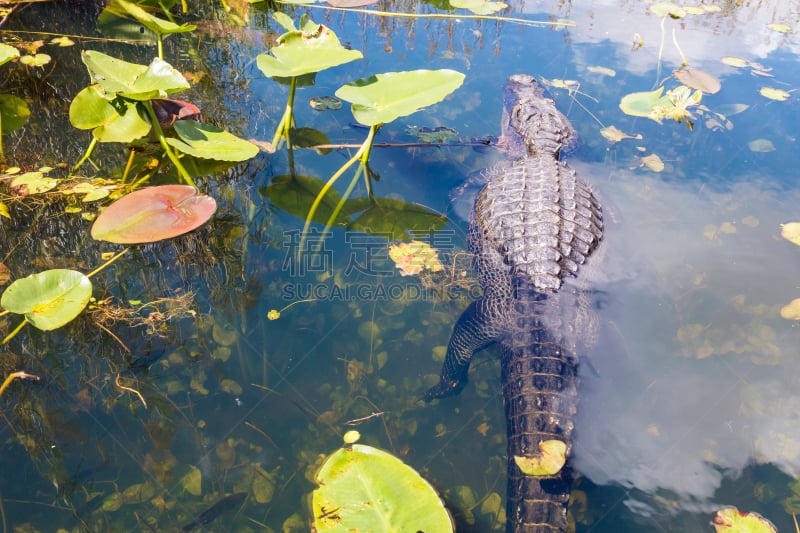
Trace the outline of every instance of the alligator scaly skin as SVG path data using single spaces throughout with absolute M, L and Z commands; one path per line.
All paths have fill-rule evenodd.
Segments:
M 569 463 L 553 476 L 527 476 L 518 467 L 513 457 L 534 458 L 541 456 L 539 443 L 556 439 L 565 443 L 569 458 L 577 401 L 577 355 L 583 339 L 590 337 L 595 321 L 587 289 L 576 282 L 578 270 L 602 240 L 602 211 L 590 188 L 559 158 L 562 147 L 574 136 L 572 127 L 530 75 L 512 75 L 506 89 L 505 140 L 516 153 L 517 159 L 485 170 L 486 184 L 476 199 L 469 226 L 468 241 L 484 295 L 469 306 L 459 319 L 452 334 L 439 383 L 426 393 L 427 400 L 457 393 L 466 385 L 469 364 L 474 352 L 498 341 L 501 345 L 502 384 L 507 428 L 508 452 L 507 532 L 520 533 L 564 532 L 568 525 L 566 509 L 572 483 Z

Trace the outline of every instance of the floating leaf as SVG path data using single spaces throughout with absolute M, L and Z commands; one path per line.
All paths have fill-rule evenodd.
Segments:
M 655 172 L 660 172 L 664 170 L 665 166 L 663 162 L 657 154 L 652 154 L 641 158 L 641 164 L 646 167 Z
M 650 11 L 654 14 L 661 17 L 670 16 L 671 18 L 678 19 L 683 17 L 687 14 L 684 9 L 670 2 L 661 2 L 654 4 L 650 7 Z
M 155 98 L 164 98 L 168 95 L 189 88 L 189 84 L 182 74 L 166 62 L 158 57 L 154 58 L 148 66 L 127 62 L 99 52 L 90 50 L 82 53 L 82 59 L 95 83 L 101 86 L 105 92 L 114 95 L 118 94 L 130 99 L 143 101 Z
M 782 307 L 780 311 L 781 317 L 788 320 L 800 320 L 800 298 L 798 298 L 793 300 L 788 304 Z
M 0 118 L 2 121 L 2 132 L 6 133 L 14 131 L 22 127 L 26 122 L 30 114 L 30 111 L 26 102 L 20 98 L 16 96 L 8 94 L 0 94 Z
M 774 145 L 771 141 L 767 139 L 760 138 L 751 141 L 748 143 L 748 147 L 751 151 L 756 152 L 771 152 L 776 150 Z
M 616 71 L 612 69 L 606 67 L 598 66 L 588 66 L 587 69 L 590 72 L 604 75 L 606 76 L 613 77 L 616 75 Z
M 488 15 L 506 8 L 507 4 L 501 2 L 489 0 L 450 0 L 449 4 L 453 7 L 467 9 L 478 15 Z
M 300 176 L 281 175 L 273 178 L 269 186 L 261 189 L 261 193 L 268 198 L 277 207 L 288 213 L 304 219 L 309 212 L 311 206 L 322 189 L 324 182 L 318 178 L 299 175 Z M 331 187 L 322 200 L 314 214 L 312 222 L 325 224 L 334 211 L 335 207 L 341 199 L 337 191 Z M 345 225 L 350 221 L 348 217 L 340 212 L 334 225 Z
M 88 277 L 78 271 L 63 269 L 54 269 L 38 273 L 16 281 L 9 286 L 0 299 L 0 306 L 11 312 L 24 315 L 28 322 L 40 330 L 49 331 L 60 327 L 68 323 L 78 316 L 88 303 L 92 293 L 92 284 Z
M 27 172 L 13 178 L 10 185 L 12 190 L 16 193 L 25 196 L 35 194 L 43 193 L 53 189 L 57 185 L 57 181 L 53 178 L 45 177 L 43 173 L 39 171 Z
M 668 103 L 668 100 L 662 96 L 664 88 L 660 87 L 654 91 L 644 92 L 636 92 L 625 95 L 621 100 L 619 107 L 624 113 L 633 116 L 648 117 L 651 113 L 653 108 L 658 105 L 664 105 Z
M 0 42 L 0 65 L 2 65 L 13 59 L 18 58 L 20 54 L 18 49 L 12 46 Z
M 209 220 L 216 210 L 216 202 L 211 196 L 198 194 L 194 187 L 183 185 L 164 185 L 141 189 L 124 196 L 106 208 L 96 219 L 91 229 L 91 234 L 94 239 L 124 244 L 154 242 L 184 234 L 197 228 Z
M 104 11 L 123 18 L 131 17 L 157 35 L 163 36 L 194 31 L 197 27 L 186 23 L 179 25 L 167 20 L 159 18 L 151 14 L 139 5 L 125 0 L 112 0 Z
M 800 246 L 800 222 L 790 222 L 782 225 L 781 230 L 781 236 L 785 239 L 799 246 Z
M 51 39 L 50 43 L 58 45 L 60 47 L 67 47 L 72 46 L 76 43 L 69 38 L 65 36 L 57 37 Z
M 534 457 L 530 457 L 514 456 L 514 461 L 517 466 L 524 474 L 532 476 L 551 476 L 557 474 L 563 467 L 566 462 L 566 445 L 563 441 L 557 440 L 546 440 L 539 443 L 540 454 Z
M 710 74 L 698 69 L 688 67 L 677 70 L 673 73 L 676 79 L 685 85 L 691 88 L 700 90 L 705 93 L 714 94 L 720 90 L 721 85 L 718 79 Z
M 453 532 L 453 527 L 448 512 L 434 490 L 417 472 L 389 453 L 364 445 L 354 444 L 338 450 L 328 457 L 315 478 L 319 486 L 313 493 L 312 500 L 315 530 L 319 533 L 343 533 L 355 531 Z
M 447 218 L 420 205 L 410 204 L 397 199 L 381 198 L 376 198 L 372 204 L 355 220 L 348 225 L 349 229 L 384 235 L 393 240 L 411 240 L 415 234 L 437 231 L 447 223 Z M 348 200 L 350 206 L 360 205 Z M 342 212 L 348 212 L 344 208 Z
M 311 108 L 318 111 L 329 110 L 337 110 L 341 108 L 342 104 L 341 100 L 332 96 L 324 96 L 320 97 L 313 97 L 309 100 L 309 104 Z
M 259 148 L 251 143 L 215 126 L 200 123 L 193 120 L 181 120 L 172 124 L 179 139 L 168 137 L 167 143 L 184 153 L 201 158 L 232 162 L 238 162 L 247 160 L 258 154 Z
M 362 52 L 347 49 L 341 45 L 335 33 L 326 26 L 308 21 L 301 30 L 287 32 L 279 37 L 277 46 L 271 48 L 269 54 L 264 53 L 257 55 L 256 64 L 266 77 L 293 77 L 313 73 L 349 62 L 363 57 Z
M 20 63 L 31 67 L 41 67 L 49 63 L 52 58 L 47 54 L 37 54 L 32 55 L 28 55 L 22 56 L 19 60 Z
M 758 514 L 739 511 L 734 507 L 718 510 L 712 523 L 717 533 L 778 533 L 773 524 Z
M 6 204 L 2 202 L 0 202 L 0 216 L 2 216 L 6 218 L 11 219 L 11 217 L 8 208 Z
M 461 72 L 447 69 L 435 70 L 421 70 L 383 73 L 347 84 L 336 91 L 336 96 L 352 104 L 351 109 L 354 116 L 360 123 L 369 126 L 390 122 L 400 117 L 412 114 L 422 108 L 439 102 L 462 85 L 465 76 Z
M 790 95 L 790 93 L 780 89 L 766 87 L 762 87 L 759 91 L 760 94 L 766 98 L 778 101 L 784 101 L 788 99 Z
M 773 31 L 780 33 L 787 33 L 791 31 L 792 30 L 791 26 L 785 24 L 773 23 L 772 23 L 767 25 L 767 29 L 768 28 Z
M 114 185 L 98 185 L 88 182 L 80 182 L 71 187 L 66 189 L 62 189 L 61 193 L 68 194 L 83 194 L 82 202 L 90 202 L 99 200 L 108 197 L 112 190 L 119 188 Z
M 192 495 L 198 496 L 202 495 L 202 474 L 199 468 L 193 465 L 189 465 L 189 472 L 181 478 L 180 483 L 185 491 Z
M 429 244 L 419 241 L 412 241 L 403 243 L 389 245 L 389 257 L 400 271 L 401 276 L 405 276 L 416 275 L 427 269 L 433 272 L 438 272 L 442 270 L 442 265 L 438 257 L 437 251 Z
M 601 135 L 612 143 L 618 142 L 624 139 L 631 139 L 642 140 L 642 134 L 633 135 L 627 134 L 616 128 L 613 124 L 600 130 Z
M 722 62 L 727 65 L 738 68 L 743 68 L 749 66 L 750 64 L 748 61 L 742 58 L 731 56 L 725 56 L 721 58 Z

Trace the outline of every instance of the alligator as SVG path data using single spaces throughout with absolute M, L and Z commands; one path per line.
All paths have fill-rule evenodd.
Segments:
M 597 324 L 590 287 L 577 276 L 578 271 L 601 242 L 603 227 L 601 208 L 592 191 L 559 156 L 576 135 L 570 123 L 531 75 L 518 74 L 509 78 L 505 93 L 503 141 L 512 157 L 484 171 L 485 184 L 475 200 L 468 227 L 467 240 L 483 295 L 469 305 L 455 324 L 438 384 L 426 391 L 426 401 L 459 393 L 466 384 L 472 354 L 496 342 L 501 346 L 502 387 L 507 429 L 507 533 L 541 533 L 568 530 L 567 507 L 573 481 L 569 461 L 577 402 L 577 373 L 579 353 L 587 346 Z M 561 444 L 561 456 L 566 464 L 556 466 L 544 473 L 527 466 L 541 461 L 548 443 Z

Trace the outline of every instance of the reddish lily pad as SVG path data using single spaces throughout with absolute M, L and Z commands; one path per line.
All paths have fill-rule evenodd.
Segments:
M 194 230 L 209 220 L 216 210 L 216 202 L 212 197 L 197 193 L 196 188 L 186 185 L 163 185 L 137 190 L 121 198 L 106 208 L 97 218 L 91 229 L 91 234 L 94 239 L 123 244 L 133 244 L 154 242 L 178 236 Z

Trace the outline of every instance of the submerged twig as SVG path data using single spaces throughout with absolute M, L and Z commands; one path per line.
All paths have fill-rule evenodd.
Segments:
M 120 389 L 136 394 L 142 403 L 145 408 L 147 408 L 147 404 L 145 400 L 139 391 L 130 387 L 125 386 L 120 383 L 120 374 L 117 374 L 116 378 L 115 383 Z
M 37 381 L 40 379 L 38 376 L 30 374 L 24 371 L 17 371 L 9 374 L 0 387 L 0 397 L 13 380 L 18 378 L 21 379 L 33 379 Z

